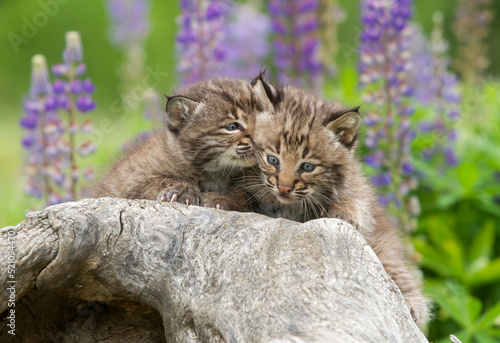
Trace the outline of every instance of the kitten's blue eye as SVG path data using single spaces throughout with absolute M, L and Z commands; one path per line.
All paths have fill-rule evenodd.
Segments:
M 315 169 L 315 165 L 306 162 L 302 164 L 301 168 L 302 170 L 307 172 L 311 172 Z
M 238 123 L 233 123 L 228 125 L 224 128 L 229 131 L 233 131 L 238 129 L 240 127 Z
M 267 159 L 270 164 L 273 165 L 278 165 L 279 163 L 279 161 L 277 157 L 270 155 L 269 155 Z

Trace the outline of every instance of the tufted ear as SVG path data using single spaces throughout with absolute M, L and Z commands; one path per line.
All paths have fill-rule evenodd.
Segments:
M 282 100 L 282 91 L 277 89 L 270 84 L 265 80 L 265 75 L 267 68 L 263 68 L 259 74 L 259 75 L 254 78 L 251 82 L 252 87 L 257 94 L 266 110 L 271 111 L 277 103 Z
M 358 131 L 360 125 L 361 119 L 359 112 L 359 106 L 336 115 L 332 116 L 334 119 L 327 122 L 326 127 L 339 137 L 340 142 L 344 144 L 346 147 L 351 148 L 354 144 L 356 140 Z
M 183 96 L 173 96 L 171 97 L 167 97 L 166 111 L 167 117 L 166 119 L 168 128 L 173 132 L 176 133 L 184 126 L 186 118 L 195 110 L 199 103 Z

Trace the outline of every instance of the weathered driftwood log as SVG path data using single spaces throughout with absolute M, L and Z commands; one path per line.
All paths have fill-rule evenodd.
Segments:
M 9 288 L 15 280 L 15 332 L 19 341 L 28 342 L 159 342 L 403 342 L 428 342 L 414 323 L 397 287 L 384 271 L 376 256 L 361 236 L 349 225 L 337 219 L 316 220 L 304 224 L 247 213 L 240 213 L 148 201 L 132 201 L 103 198 L 63 204 L 30 214 L 27 220 L 14 227 L 1 229 L 1 252 L 8 251 L 9 238 L 15 231 L 16 263 L 13 279 L 6 252 L 1 257 L 0 285 L 1 340 L 13 338 L 9 333 Z

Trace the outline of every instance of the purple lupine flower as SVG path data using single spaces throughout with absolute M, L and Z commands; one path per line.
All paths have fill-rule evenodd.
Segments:
M 223 40 L 225 55 L 225 61 L 222 67 L 221 75 L 225 76 L 249 79 L 258 74 L 265 62 L 265 58 L 269 55 L 270 45 L 267 38 L 269 34 L 271 25 L 269 15 L 260 12 L 251 5 L 245 4 L 236 7 L 229 15 L 228 22 L 225 26 L 225 36 Z
M 52 87 L 53 92 L 56 94 L 64 94 L 66 91 L 67 84 L 64 82 L 60 80 L 56 79 L 53 84 Z
M 389 172 L 385 172 L 385 173 L 377 175 L 371 178 L 374 185 L 380 187 L 387 186 L 391 184 L 392 180 L 391 176 Z
M 404 226 L 409 222 L 408 213 L 405 208 L 408 200 L 410 188 L 401 186 L 404 182 L 409 183 L 412 176 L 413 168 L 409 162 L 411 145 L 415 135 L 415 131 L 411 129 L 410 118 L 413 114 L 413 109 L 409 104 L 409 97 L 413 95 L 413 89 L 410 80 L 410 30 L 408 23 L 411 16 L 411 0 L 363 0 L 362 5 L 362 16 L 363 30 L 360 36 L 361 43 L 360 50 L 360 81 L 365 90 L 364 99 L 370 106 L 371 112 L 367 114 L 368 125 L 366 146 L 370 152 L 365 159 L 366 163 L 374 169 L 376 175 L 372 179 L 376 185 L 380 187 L 383 197 L 382 203 L 392 204 L 394 212 Z
M 56 114 L 57 106 L 57 101 L 52 91 L 52 86 L 50 82 L 46 59 L 41 55 L 35 55 L 32 59 L 32 65 L 31 88 L 29 95 L 24 102 L 24 106 L 25 116 L 20 120 L 20 124 L 26 131 L 26 135 L 22 140 L 22 146 L 28 150 L 28 162 L 26 170 L 27 178 L 25 188 L 26 193 L 37 198 L 44 198 L 44 205 L 50 204 L 49 199 L 57 199 L 56 195 L 58 187 L 54 180 L 53 168 L 60 166 L 64 161 L 64 152 L 57 148 L 62 144 L 63 138 L 60 130 L 54 129 L 60 127 L 62 124 Z
M 322 75 L 324 68 L 319 57 L 320 49 L 320 42 L 318 37 L 319 23 L 317 18 L 318 0 L 270 0 L 268 7 L 273 19 L 272 23 L 272 27 L 274 34 L 273 46 L 274 50 L 274 64 L 278 71 L 278 79 L 283 82 L 289 82 L 301 86 L 307 86 L 319 90 L 322 82 Z
M 228 0 L 180 0 L 181 12 L 181 16 L 177 19 L 180 27 L 176 40 L 176 47 L 178 58 L 177 70 L 179 75 L 181 84 L 187 84 L 210 78 L 219 75 L 226 57 L 226 51 L 224 45 L 224 37 L 225 33 L 224 26 L 227 21 L 227 16 L 232 2 Z
M 443 38 L 442 28 L 443 16 L 440 11 L 433 14 L 434 27 L 430 43 L 426 38 L 419 27 L 413 25 L 412 61 L 413 66 L 412 77 L 415 90 L 415 97 L 420 103 L 431 110 L 432 118 L 425 118 L 420 125 L 421 132 L 427 132 L 433 135 L 431 140 L 432 146 L 425 147 L 425 157 L 429 158 L 434 155 L 452 167 L 458 163 L 455 153 L 450 151 L 454 149 L 457 136 L 453 127 L 460 115 L 461 94 L 457 77 L 449 71 L 450 62 L 446 55 L 448 44 Z M 447 157 L 453 155 L 453 159 Z
M 73 200 L 77 197 L 76 186 L 80 172 L 77 167 L 74 154 L 78 153 L 82 156 L 92 153 L 96 148 L 89 142 L 85 140 L 79 147 L 75 146 L 75 134 L 79 132 L 91 132 L 92 128 L 90 122 L 85 122 L 84 126 L 80 126 L 74 117 L 75 111 L 88 112 L 96 106 L 89 94 L 94 91 L 94 86 L 88 78 L 82 81 L 78 78 L 85 72 L 86 68 L 82 61 L 83 54 L 80 36 L 77 32 L 67 32 L 66 37 L 66 47 L 63 53 L 63 63 L 57 65 L 52 68 L 53 74 L 64 79 L 55 79 L 54 84 L 50 84 L 46 61 L 44 57 L 40 55 L 34 56 L 33 61 L 32 83 L 31 92 L 24 104 L 25 116 L 20 122 L 21 126 L 28 131 L 22 142 L 23 146 L 29 151 L 28 160 L 26 190 L 31 195 L 44 198 L 44 205 L 49 205 L 66 201 Z M 59 112 L 67 112 L 67 122 L 63 123 L 60 117 Z
M 90 111 L 94 109 L 95 107 L 95 103 L 91 98 L 89 95 L 79 96 L 76 102 L 76 107 L 80 112 L 85 113 Z
M 82 62 L 83 56 L 83 48 L 81 42 L 80 33 L 74 32 L 66 32 L 66 47 L 63 53 L 63 63 L 57 65 L 52 68 L 54 75 L 58 77 L 64 78 L 64 80 L 56 79 L 52 88 L 56 97 L 59 110 L 67 113 L 67 122 L 65 128 L 61 128 L 53 127 L 57 131 L 65 131 L 68 136 L 67 144 L 61 144 L 56 151 L 63 151 L 67 153 L 67 168 L 61 171 L 62 175 L 66 175 L 65 170 L 69 168 L 70 177 L 66 177 L 62 183 L 65 188 L 61 195 L 65 199 L 75 200 L 78 196 L 77 187 L 80 172 L 76 162 L 76 155 L 85 156 L 94 152 L 96 148 L 90 141 L 85 141 L 77 148 L 75 141 L 75 135 L 79 132 L 91 133 L 93 129 L 89 120 L 80 125 L 74 116 L 77 113 L 85 114 L 94 109 L 96 105 L 91 96 L 96 88 L 88 78 L 82 81 L 79 78 L 86 69 Z
M 448 146 L 448 147 L 445 148 L 445 156 L 447 164 L 451 165 L 452 166 L 456 166 L 458 163 L 458 159 L 456 155 L 455 151 L 453 147 Z

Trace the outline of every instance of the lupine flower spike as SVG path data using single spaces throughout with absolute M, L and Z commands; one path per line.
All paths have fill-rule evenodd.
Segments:
M 268 36 L 270 32 L 271 22 L 268 15 L 260 12 L 250 4 L 243 4 L 236 7 L 229 15 L 228 22 L 225 26 L 225 37 L 223 40 L 225 55 L 225 61 L 222 67 L 221 75 L 226 76 L 240 78 L 249 79 L 258 74 L 262 67 L 266 64 L 265 59 L 268 55 L 270 49 L 270 45 L 268 41 Z
M 176 38 L 176 48 L 178 56 L 178 72 L 181 84 L 188 84 L 220 75 L 222 68 L 222 64 L 226 58 L 226 52 L 224 48 L 224 26 L 227 21 L 227 16 L 231 2 L 220 0 L 180 0 L 181 11 L 182 11 L 179 21 L 180 28 L 179 33 Z
M 81 76 L 85 73 L 86 67 L 82 60 L 83 57 L 81 39 L 78 32 L 68 32 L 66 35 L 66 48 L 63 53 L 63 63 L 53 66 L 52 72 L 59 79 L 55 79 L 53 87 L 53 93 L 57 96 L 58 106 L 61 111 L 65 111 L 67 115 L 68 159 L 68 163 L 70 170 L 69 182 L 67 186 L 68 197 L 72 200 L 78 198 L 77 184 L 82 175 L 87 181 L 93 177 L 93 170 L 90 168 L 80 171 L 77 165 L 77 154 L 83 157 L 93 153 L 96 148 L 90 141 L 84 141 L 78 145 L 76 138 L 78 132 L 85 133 L 89 133 L 93 131 L 93 127 L 88 118 L 80 124 L 75 116 L 78 113 L 85 115 L 94 109 L 96 105 L 91 96 L 95 89 L 95 87 L 89 79 L 81 80 Z
M 448 44 L 443 38 L 442 25 L 444 16 L 440 11 L 433 14 L 434 27 L 430 43 L 417 26 L 413 27 L 412 61 L 413 67 L 413 84 L 415 88 L 415 99 L 421 104 L 430 108 L 432 113 L 432 118 L 428 118 L 422 121 L 419 126 L 420 132 L 427 134 L 428 142 L 423 148 L 423 157 L 428 158 L 435 157 L 445 162 L 450 166 L 454 166 L 459 162 L 455 152 L 455 143 L 458 135 L 454 127 L 460 115 L 461 94 L 457 77 L 449 71 L 450 60 L 446 55 Z M 443 163 L 438 161 L 436 162 L 443 168 Z
M 20 121 L 21 127 L 26 130 L 26 134 L 22 141 L 23 147 L 27 149 L 28 155 L 26 172 L 27 177 L 25 190 L 27 194 L 37 198 L 43 198 L 43 206 L 54 204 L 63 201 L 59 191 L 65 180 L 63 170 L 66 148 L 62 135 L 64 131 L 63 126 L 57 115 L 57 100 L 54 96 L 50 82 L 46 59 L 41 55 L 35 55 L 32 59 L 31 92 L 24 102 L 25 115 Z
M 361 85 L 365 88 L 364 101 L 369 104 L 372 111 L 367 114 L 365 123 L 368 128 L 365 144 L 370 151 L 365 160 L 376 172 L 373 181 L 375 185 L 381 188 L 382 194 L 380 201 L 392 208 L 394 214 L 408 229 L 413 226 L 408 215 L 408 209 L 413 210 L 413 216 L 419 208 L 417 198 L 410 198 L 410 191 L 416 188 L 416 181 L 412 175 L 414 169 L 410 162 L 410 148 L 416 132 L 410 127 L 410 117 L 414 111 L 407 101 L 414 92 L 409 83 L 410 54 L 409 39 L 410 29 L 407 25 L 411 15 L 411 0 L 363 0 L 362 5 L 362 18 L 364 27 L 361 33 L 360 62 Z
M 283 82 L 290 82 L 298 86 L 308 87 L 317 90 L 321 90 L 323 66 L 320 61 L 319 40 L 318 36 L 319 23 L 317 18 L 318 0 L 269 0 L 269 10 L 273 18 L 272 27 L 274 34 L 273 49 L 274 47 L 274 60 L 275 66 L 278 70 L 278 79 Z

